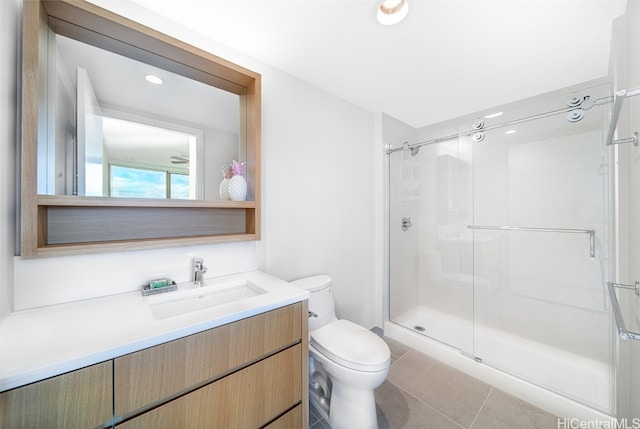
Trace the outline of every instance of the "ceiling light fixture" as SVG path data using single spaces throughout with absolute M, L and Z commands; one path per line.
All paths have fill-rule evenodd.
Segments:
M 404 19 L 408 12 L 408 4 L 406 0 L 384 0 L 379 5 L 377 12 L 377 21 L 384 25 L 393 25 L 398 23 Z
M 155 75 L 151 74 L 147 74 L 146 76 L 145 74 L 145 79 L 149 82 L 153 84 L 160 85 L 164 83 L 163 79 Z
M 512 129 L 507 131 L 506 130 L 505 134 L 513 134 L 517 132 L 515 129 Z

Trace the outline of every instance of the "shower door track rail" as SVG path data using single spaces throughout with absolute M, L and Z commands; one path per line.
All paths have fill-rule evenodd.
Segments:
M 468 225 L 467 228 L 476 230 L 496 230 L 517 231 L 536 232 L 559 233 L 589 234 L 590 257 L 595 257 L 595 230 L 591 229 L 577 229 L 555 228 L 529 227 L 511 226 L 490 226 Z
M 388 147 L 385 151 L 386 154 L 390 154 L 396 152 L 442 142 L 459 138 L 461 136 L 471 136 L 479 132 L 483 132 L 526 122 L 533 120 L 540 119 L 559 114 L 568 112 L 575 109 L 580 108 L 580 106 L 569 106 L 564 108 L 559 109 L 526 117 L 505 122 L 464 132 L 461 132 L 424 141 L 411 144 L 407 143 L 399 147 Z M 608 103 L 614 100 L 614 97 L 608 96 L 597 99 L 593 103 L 594 106 L 600 106 Z M 633 91 L 633 96 L 636 92 L 640 93 L 640 89 Z
M 640 282 L 636 281 L 634 285 L 629 285 L 611 282 L 607 282 L 607 285 L 613 310 L 615 320 L 619 337 L 623 340 L 633 339 L 640 340 L 640 333 L 632 332 L 626 330 L 624 320 L 614 288 L 621 288 L 635 290 L 636 294 L 640 296 Z

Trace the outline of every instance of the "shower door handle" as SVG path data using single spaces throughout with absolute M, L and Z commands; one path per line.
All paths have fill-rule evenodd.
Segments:
M 402 228 L 403 231 L 407 231 L 412 225 L 411 218 L 409 217 L 404 217 L 401 224 Z

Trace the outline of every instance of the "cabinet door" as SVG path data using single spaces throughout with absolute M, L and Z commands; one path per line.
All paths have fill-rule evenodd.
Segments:
M 100 426 L 112 419 L 112 361 L 108 361 L 32 384 L 4 392 L 0 394 L 0 428 L 6 429 L 13 428 L 80 428 L 84 429 Z
M 144 350 L 116 359 L 115 364 L 115 416 L 124 416 L 147 405 L 167 398 L 201 383 L 206 382 L 288 346 L 302 341 L 302 302 L 288 306 Z
M 259 428 L 296 404 L 301 404 L 302 392 L 301 368 L 302 362 L 301 344 L 297 344 L 279 353 L 168 403 L 118 426 L 122 429 L 145 428 L 234 429 L 242 429 Z M 302 426 L 298 424 L 289 428 Z

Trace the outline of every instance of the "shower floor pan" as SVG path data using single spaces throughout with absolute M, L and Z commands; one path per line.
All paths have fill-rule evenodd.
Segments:
M 473 327 L 471 322 L 424 306 L 420 306 L 394 318 L 392 322 L 425 336 L 466 352 L 470 354 L 475 344 L 474 357 L 495 368 L 605 413 L 611 413 L 610 399 L 611 391 L 610 375 L 611 369 L 607 363 L 591 359 L 508 333 L 477 324 Z M 465 340 L 468 346 L 463 347 Z

